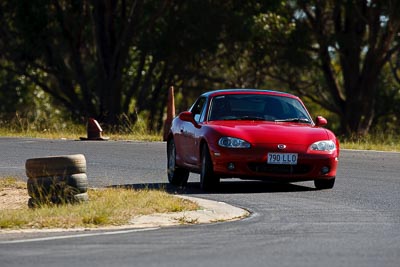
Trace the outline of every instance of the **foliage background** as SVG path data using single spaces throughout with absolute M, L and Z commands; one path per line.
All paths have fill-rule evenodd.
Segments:
M 33 126 L 39 130 L 68 127 L 67 120 L 83 124 L 88 117 L 94 117 L 112 131 L 129 131 L 139 120 L 144 120 L 151 131 L 161 131 L 166 109 L 167 90 L 170 85 L 175 86 L 177 111 L 186 110 L 200 93 L 218 88 L 258 88 L 288 91 L 301 96 L 314 116 L 322 114 L 327 117 L 333 130 L 346 136 L 357 136 L 377 132 L 399 134 L 400 104 L 400 16 L 400 2 L 395 0 L 373 1 L 368 0 L 288 1 L 229 0 L 225 1 L 197 0 L 22 0 L 18 1 L 0 1 L 0 122 L 4 125 L 14 122 L 22 129 Z

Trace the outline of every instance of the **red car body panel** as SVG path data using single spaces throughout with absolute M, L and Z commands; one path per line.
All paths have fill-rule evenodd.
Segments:
M 201 148 L 204 143 L 208 146 L 213 165 L 214 173 L 222 178 L 232 177 L 246 179 L 292 181 L 301 181 L 321 179 L 330 179 L 336 177 L 339 153 L 339 142 L 332 132 L 324 128 L 317 126 L 312 121 L 308 124 L 295 122 L 281 122 L 254 120 L 222 120 L 210 121 L 206 119 L 198 123 L 187 118 L 181 119 L 191 113 L 187 113 L 174 119 L 171 127 L 170 138 L 173 138 L 176 146 L 176 164 L 198 174 L 201 170 Z M 206 108 L 206 115 L 209 111 L 211 99 L 216 96 L 230 94 L 263 94 L 281 96 L 296 99 L 304 106 L 300 99 L 292 95 L 273 91 L 223 90 L 209 93 L 205 95 L 207 99 Z M 294 153 L 298 154 L 297 165 L 275 165 L 267 164 L 267 153 Z M 226 136 L 237 138 L 244 140 L 250 144 L 250 148 L 229 148 L 218 146 L 218 139 Z M 324 140 L 332 140 L 337 147 L 332 151 L 315 151 L 310 149 L 311 144 Z M 329 167 L 329 172 L 322 172 L 323 167 Z M 233 164 L 234 168 L 227 167 Z

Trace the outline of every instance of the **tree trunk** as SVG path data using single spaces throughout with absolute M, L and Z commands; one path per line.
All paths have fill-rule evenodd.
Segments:
M 400 26 L 399 18 L 393 13 L 388 13 L 387 22 L 383 23 L 382 18 L 385 11 L 385 3 L 378 2 L 371 6 L 367 1 L 317 1 L 314 6 L 304 3 L 300 4 L 307 17 L 309 27 L 315 36 L 319 49 L 319 59 L 321 63 L 320 67 L 322 71 L 332 99 L 338 109 L 337 113 L 341 118 L 342 133 L 349 136 L 356 135 L 364 135 L 368 133 L 374 119 L 376 99 L 379 81 L 379 76 L 384 65 L 389 59 L 392 52 L 393 41 Z M 340 63 L 341 71 L 333 71 L 333 66 Z M 393 10 L 398 10 L 400 5 L 395 5 Z

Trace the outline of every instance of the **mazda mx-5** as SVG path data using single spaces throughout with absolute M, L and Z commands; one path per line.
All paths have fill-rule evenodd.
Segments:
M 339 143 L 334 133 L 324 127 L 327 123 L 326 119 L 319 115 L 314 121 L 300 98 L 292 94 L 275 91 L 248 89 L 229 89 L 213 91 L 202 94 L 188 110 L 181 113 L 173 120 L 167 142 L 167 158 L 168 178 L 170 183 L 176 185 L 186 185 L 190 172 L 200 173 L 200 185 L 204 190 L 215 189 L 219 184 L 221 178 L 235 178 L 257 180 L 268 180 L 282 182 L 314 181 L 316 189 L 329 189 L 334 187 L 339 155 Z

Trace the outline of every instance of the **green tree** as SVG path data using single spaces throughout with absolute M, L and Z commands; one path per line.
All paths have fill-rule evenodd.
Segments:
M 368 133 L 376 115 L 377 103 L 380 87 L 380 74 L 400 45 L 396 37 L 400 28 L 400 2 L 392 0 L 376 1 L 372 0 L 315 0 L 313 1 L 285 1 L 280 11 L 274 14 L 266 14 L 258 16 L 258 37 L 260 32 L 265 34 L 264 39 L 266 43 L 269 60 L 274 66 L 268 70 L 268 74 L 272 77 L 287 83 L 291 89 L 311 99 L 325 108 L 337 114 L 341 119 L 342 132 L 349 135 L 362 135 Z M 276 49 L 277 45 L 284 49 Z
M 166 0 L 154 5 L 154 12 L 144 19 L 141 15 L 145 6 L 139 1 L 111 1 L 105 0 L 83 1 L 65 1 L 61 0 L 53 1 L 42 0 L 28 1 L 23 0 L 16 3 L 2 3 L 5 11 L 2 17 L 4 24 L 9 27 L 4 30 L 2 47 L 8 60 L 17 63 L 12 71 L 25 76 L 39 86 L 72 112 L 81 116 L 94 116 L 111 124 L 115 124 L 118 116 L 123 112 L 122 108 L 129 99 L 123 99 L 123 87 L 122 79 L 124 72 L 132 62 L 130 54 L 135 32 L 139 32 L 150 27 L 165 7 Z
M 261 4 L 256 1 L 228 1 L 194 0 L 190 1 L 176 0 L 87 0 L 83 1 L 49 0 L 1 1 L 0 20 L 3 26 L 0 32 L 0 46 L 1 56 L 0 67 L 16 75 L 25 77 L 54 98 L 57 103 L 65 107 L 78 117 L 92 116 L 111 125 L 118 125 L 122 116 L 134 117 L 136 113 L 147 114 L 151 125 L 156 129 L 160 129 L 164 110 L 167 89 L 172 83 L 184 91 L 185 101 L 201 91 L 208 90 L 209 85 L 216 81 L 222 84 L 230 84 L 231 77 L 219 74 L 225 69 L 214 66 L 220 63 L 227 67 L 236 54 L 230 54 L 233 48 L 240 53 L 241 42 L 248 39 L 253 15 L 259 12 L 264 12 L 279 1 L 266 1 Z M 212 65 L 214 73 L 207 68 Z M 12 65 L 4 64 L 11 61 Z

